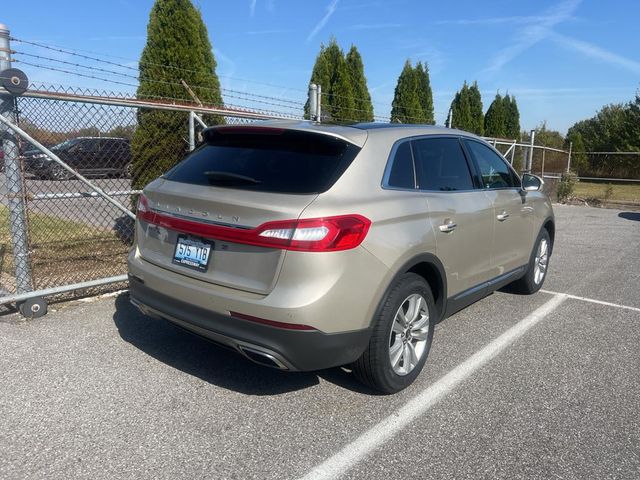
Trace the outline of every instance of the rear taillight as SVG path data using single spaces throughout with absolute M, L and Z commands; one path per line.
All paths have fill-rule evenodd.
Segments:
M 145 196 L 140 194 L 138 203 L 137 218 L 146 222 L 184 233 L 236 243 L 289 250 L 322 252 L 347 250 L 359 246 L 366 236 L 371 224 L 370 220 L 358 214 L 296 220 L 267 222 L 253 229 L 236 228 L 194 221 L 176 217 L 163 213 L 155 212 L 151 209 Z
M 147 198 L 142 194 L 140 194 L 138 200 L 136 213 L 136 217 L 143 220 L 147 222 L 154 223 L 154 219 L 155 215 L 151 210 L 149 206 Z
M 289 250 L 308 251 L 335 251 L 351 249 L 360 245 L 366 236 L 371 223 L 366 217 L 355 215 L 348 215 L 288 221 L 270 222 L 264 224 L 257 228 L 257 234 L 264 246 L 282 247 Z

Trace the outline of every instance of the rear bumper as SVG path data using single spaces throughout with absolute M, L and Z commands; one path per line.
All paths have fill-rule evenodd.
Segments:
M 368 345 L 371 330 L 367 329 L 337 333 L 326 333 L 315 330 L 311 331 L 295 331 L 264 325 L 218 313 L 175 299 L 152 289 L 134 277 L 130 277 L 130 300 L 144 313 L 152 316 L 164 318 L 181 327 L 217 343 L 232 348 L 251 360 L 269 366 L 294 371 L 313 371 L 347 364 L 356 360 Z

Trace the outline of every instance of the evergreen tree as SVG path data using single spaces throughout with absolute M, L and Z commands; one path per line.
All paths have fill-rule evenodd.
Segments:
M 505 134 L 507 138 L 519 140 L 520 136 L 520 120 L 519 111 L 515 97 L 512 95 L 507 94 L 504 98 L 505 126 Z
M 139 86 L 137 90 L 137 98 L 170 98 L 192 103 L 193 99 L 180 80 L 185 81 L 203 103 L 222 107 L 219 81 L 215 73 L 216 65 L 206 28 L 199 12 L 189 0 L 156 0 L 151 10 L 147 31 L 147 41 L 139 62 Z M 132 181 L 134 189 L 139 189 L 180 161 L 187 151 L 188 113 L 145 109 L 139 109 L 138 114 L 138 126 L 132 138 Z M 210 116 L 205 119 L 208 124 L 221 123 L 223 118 Z
M 391 118 L 391 123 L 423 123 L 425 120 L 425 115 L 420 100 L 418 75 L 415 69 L 411 65 L 410 61 L 407 60 L 398 79 L 394 94 L 394 98 L 392 103 Z
M 310 82 L 322 86 L 321 104 L 323 118 L 336 122 L 345 122 L 358 121 L 356 114 L 356 102 L 354 96 L 354 87 L 344 53 L 333 37 L 327 46 L 321 45 L 321 49 L 314 65 Z M 304 108 L 305 117 L 309 119 L 309 101 L 307 101 Z
M 373 121 L 373 107 L 364 72 L 364 65 L 360 53 L 353 44 L 346 56 L 346 63 L 350 78 L 353 91 L 354 103 L 355 108 L 354 112 L 355 120 L 369 122 Z
M 462 88 L 455 95 L 451 105 L 451 112 L 453 115 L 452 127 L 466 131 L 473 132 L 475 127 L 472 112 L 472 108 L 471 106 L 472 102 L 470 89 L 465 80 Z
M 506 135 L 506 122 L 504 108 L 504 102 L 502 97 L 498 92 L 490 105 L 485 115 L 484 132 L 486 136 L 500 138 L 504 138 Z
M 326 53 L 326 47 L 321 43 L 320 51 L 316 57 L 309 84 L 314 83 L 321 86 L 323 89 L 329 87 L 331 75 L 330 68 Z M 307 99 L 304 108 L 304 117 L 308 119 L 310 118 L 309 107 L 310 109 L 309 99 Z M 327 103 L 326 98 L 322 98 L 322 102 L 323 108 Z
M 430 81 L 428 66 L 429 65 L 418 62 L 415 68 L 416 73 L 418 77 L 418 94 L 424 117 L 422 123 L 435 124 L 434 111 L 433 96 Z
M 570 131 L 565 140 L 565 148 L 568 149 L 570 145 L 572 150 L 571 163 L 571 169 L 580 175 L 587 172 L 589 166 L 587 156 L 585 153 L 585 145 L 581 133 L 576 131 Z
M 472 132 L 480 136 L 484 134 L 484 121 L 483 108 L 480 90 L 476 80 L 469 88 L 469 94 L 470 106 L 472 121 Z

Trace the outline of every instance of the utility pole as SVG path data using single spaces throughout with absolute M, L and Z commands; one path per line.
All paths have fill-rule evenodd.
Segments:
M 15 132 L 3 124 L 0 127 L 0 133 L 4 155 L 4 168 L 9 214 L 9 219 L 15 268 L 16 290 L 18 294 L 32 291 L 32 281 L 29 260 L 29 251 L 28 232 L 26 218 L 26 201 L 24 191 L 23 177 L 21 172 L 19 156 L 19 146 Z M 0 87 L 0 114 L 12 123 L 16 123 L 16 100 L 13 94 L 4 87 L 7 82 L 20 85 L 20 79 L 12 74 L 11 65 L 10 31 L 6 25 L 0 23 L 0 79 L 2 83 Z

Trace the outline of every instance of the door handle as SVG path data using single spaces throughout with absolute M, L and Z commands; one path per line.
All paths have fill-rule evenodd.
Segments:
M 506 220 L 509 216 L 509 214 L 504 211 L 503 212 L 497 215 L 496 218 L 501 222 Z
M 452 232 L 457 226 L 457 224 L 450 220 L 447 220 L 445 224 L 439 226 L 439 230 L 442 232 L 447 233 Z

